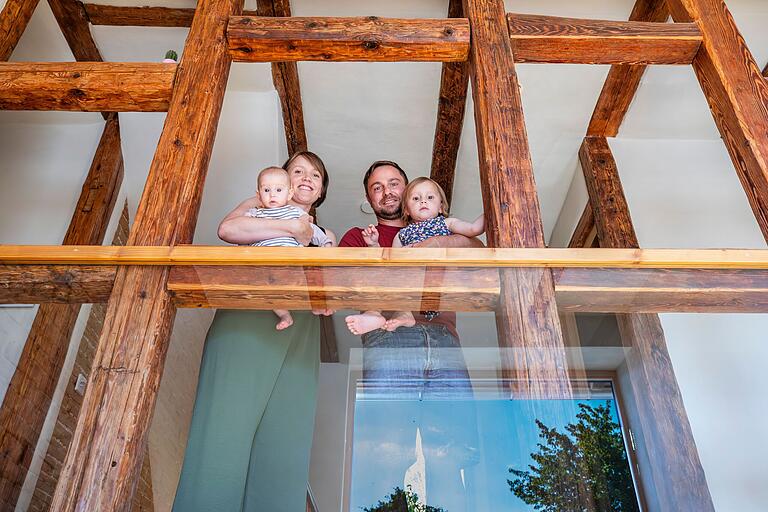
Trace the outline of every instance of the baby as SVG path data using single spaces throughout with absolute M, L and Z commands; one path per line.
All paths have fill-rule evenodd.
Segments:
M 272 219 L 296 219 L 309 215 L 297 207 L 287 204 L 293 196 L 293 191 L 288 173 L 280 167 L 268 167 L 260 172 L 257 181 L 257 194 L 263 206 L 262 208 L 250 208 L 244 215 L 250 217 Z M 268 239 L 257 242 L 251 245 L 269 247 L 300 247 L 301 245 L 295 238 L 286 236 Z M 318 226 L 311 224 L 313 231 L 311 244 L 320 247 L 332 246 L 332 242 Z M 280 319 L 276 326 L 276 330 L 283 330 L 293 324 L 293 318 L 288 310 L 273 310 Z
M 399 231 L 391 247 L 407 247 L 435 236 L 459 234 L 469 237 L 474 237 L 484 233 L 484 215 L 479 216 L 473 223 L 451 217 L 447 217 L 449 206 L 444 192 L 440 185 L 432 179 L 421 177 L 409 182 L 403 194 L 403 219 L 407 225 Z M 346 316 L 346 322 L 349 329 L 354 335 L 361 335 L 376 329 L 382 328 L 392 332 L 400 326 L 412 326 L 416 324 L 412 312 L 396 312 L 387 320 L 380 311 L 367 311 L 361 314 Z M 379 235 L 375 225 L 370 225 L 361 233 L 368 247 L 379 247 Z M 437 316 L 438 312 L 423 312 L 428 321 Z

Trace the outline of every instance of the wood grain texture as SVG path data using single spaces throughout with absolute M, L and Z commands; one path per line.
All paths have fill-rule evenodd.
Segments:
M 470 64 L 482 192 L 485 211 L 487 240 L 490 247 L 545 247 L 544 238 L 517 77 L 515 69 L 503 0 L 464 0 L 462 6 L 472 29 L 472 46 L 470 52 Z M 501 293 L 496 319 L 500 348 L 521 347 L 525 350 L 502 350 L 504 375 L 520 382 L 527 388 L 526 395 L 546 397 L 569 397 L 571 393 L 564 348 L 554 296 L 554 287 L 551 272 L 545 269 L 509 269 L 500 273 Z
M 168 27 L 190 27 L 194 16 L 195 8 L 179 8 L 148 6 L 119 6 L 85 3 L 84 7 L 89 20 L 92 25 L 125 26 Z M 257 11 L 243 11 L 244 15 L 250 16 L 267 15 L 257 13 Z
M 45 110 L 126 112 L 131 111 L 167 111 L 177 65 L 160 63 L 61 63 L 0 62 L 0 110 Z
M 764 77 L 768 77 L 768 64 L 766 64 L 766 65 L 763 69 L 762 73 Z
M 6 0 L 5 4 L 0 12 L 0 61 L 7 61 L 18 43 L 39 1 L 40 0 Z
M 593 247 L 597 238 L 597 234 L 595 224 L 592 208 L 588 201 L 581 215 L 572 235 L 568 245 L 569 248 L 584 248 Z
M 507 17 L 514 55 L 516 62 L 644 65 L 651 64 L 690 64 L 699 48 L 703 37 L 694 23 L 679 23 L 673 24 L 630 21 L 626 22 L 618 21 L 590 20 L 509 13 Z
M 116 270 L 114 266 L 94 265 L 0 265 L 0 304 L 76 303 L 98 303 L 107 301 L 111 292 Z
M 768 240 L 768 85 L 723 0 L 668 0 L 668 5 L 674 19 L 681 22 L 696 21 L 701 28 L 704 39 L 701 49 L 692 63 L 708 102 L 714 118 L 764 237 Z
M 177 307 L 225 307 L 239 309 L 275 309 L 279 303 L 281 308 L 305 310 L 320 307 L 335 309 L 490 311 L 497 306 L 499 291 L 498 271 L 494 269 L 440 269 L 379 267 L 375 268 L 325 267 L 309 267 L 300 272 L 291 267 L 173 267 L 168 285 Z
M 447 62 L 442 64 L 441 81 L 438 104 L 438 110 L 432 154 L 430 177 L 442 186 L 450 205 L 452 198 L 456 166 L 464 119 L 469 79 L 469 63 L 465 62 Z M 463 15 L 461 0 L 450 0 L 448 18 L 457 18 Z
M 403 267 L 423 266 L 434 267 L 535 267 L 542 268 L 565 267 L 648 268 L 768 269 L 768 250 L 738 249 L 627 249 L 509 248 L 479 249 L 471 248 L 437 249 L 408 248 L 400 249 L 378 248 L 327 248 L 320 252 L 310 248 L 260 248 L 241 246 L 133 246 L 121 247 L 99 246 L 24 246 L 0 245 L 0 264 L 23 265 L 49 264 L 54 265 L 192 265 L 295 266 L 374 266 L 385 265 Z
M 353 18 L 307 17 L 232 17 L 227 33 L 232 60 L 243 62 L 313 61 L 440 61 L 445 62 L 466 60 L 469 46 L 469 27 L 465 19 L 399 19 L 370 16 Z
M 95 62 L 103 60 L 90 31 L 90 26 L 84 6 L 79 0 L 48 0 L 49 5 L 74 56 L 76 61 Z
M 588 135 L 612 137 L 617 135 L 620 127 L 638 88 L 645 70 L 645 66 L 633 65 L 612 65 L 599 97 L 587 131 Z M 666 21 L 669 16 L 665 0 L 636 0 L 633 10 L 629 17 L 630 21 L 656 22 L 660 23 Z
M 642 482 L 648 494 L 653 493 L 662 510 L 715 511 L 679 389 L 659 317 L 654 314 L 618 314 L 617 319 L 624 347 L 631 347 L 627 354 L 626 367 L 642 427 L 636 436 L 643 439 L 641 449 L 645 450 L 651 463 L 641 466 Z M 580 157 L 601 248 L 637 248 L 639 245 L 615 161 L 605 137 L 586 137 L 581 147 Z
M 607 141 L 605 137 L 585 137 L 579 152 L 579 157 L 589 197 L 589 204 L 593 211 L 593 218 L 601 246 L 608 248 L 635 248 L 639 247 L 632 223 L 628 205 L 626 201 L 615 161 Z
M 52 510 L 129 510 L 139 476 L 175 311 L 166 287 L 169 268 L 156 266 L 140 267 L 129 266 L 118 269 L 95 359 L 73 440 L 65 461 L 53 500 Z M 231 62 L 226 45 L 226 26 L 230 16 L 241 13 L 242 4 L 236 0 L 210 0 L 199 2 L 178 69 L 174 92 L 128 242 L 133 245 L 190 243 L 193 234 Z
M 5 395 L 0 414 L 0 509 L 11 510 L 15 507 L 54 393 L 80 310 L 80 304 L 40 304 L 16 368 Z M 89 244 L 102 244 L 123 178 L 123 164 L 117 115 L 113 115 L 106 124 L 63 242 L 68 245 Z

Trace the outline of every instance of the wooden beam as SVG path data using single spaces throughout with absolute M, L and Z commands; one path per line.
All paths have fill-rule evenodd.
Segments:
M 309 309 L 313 300 L 332 302 L 340 307 L 356 308 L 359 302 L 380 309 L 380 300 L 390 300 L 390 305 L 395 305 L 394 293 L 401 293 L 404 301 L 427 292 L 445 310 L 453 303 L 458 310 L 494 309 L 499 299 L 489 297 L 489 288 L 498 288 L 498 275 L 495 269 L 476 267 L 444 268 L 448 275 L 465 275 L 466 279 L 458 280 L 449 288 L 445 282 L 422 283 L 426 272 L 424 267 L 310 267 L 310 271 L 321 274 L 323 287 L 314 279 L 304 288 L 291 283 L 277 285 L 284 276 L 286 267 L 209 266 L 205 267 L 172 267 L 168 286 L 178 307 L 221 307 L 259 309 L 272 309 L 271 302 L 283 309 Z M 553 271 L 558 309 L 570 312 L 617 312 L 768 313 L 768 272 L 763 270 L 669 269 L 560 268 Z M 115 266 L 101 265 L 84 266 L 70 265 L 0 265 L 0 304 L 75 303 L 104 303 L 109 299 L 116 271 Z M 372 277 L 385 277 L 380 283 L 398 282 L 397 276 L 403 271 L 420 279 L 390 287 L 369 287 Z M 212 278 L 203 280 L 192 273 L 193 268 Z M 495 283 L 488 277 L 476 280 L 484 271 L 495 277 Z M 255 280 L 244 283 L 241 275 L 253 275 Z M 268 291 L 264 283 L 272 283 Z M 476 292 L 484 295 L 474 299 Z
M 259 248 L 244 246 L 131 246 L 121 247 L 99 246 L 26 246 L 0 245 L 0 264 L 23 265 L 136 265 L 155 266 L 178 265 L 220 266 L 224 265 L 318 267 L 342 266 L 455 267 L 514 267 L 537 268 L 572 267 L 639 268 L 768 269 L 768 250 L 738 249 L 601 249 L 541 248 L 496 248 L 492 250 L 471 248 L 437 249 L 406 248 L 400 249 L 378 248 L 327 248 L 321 251 L 310 248 Z
M 585 248 L 592 247 L 595 242 L 597 235 L 592 208 L 588 201 L 569 242 L 568 247 L 571 248 Z
M 39 0 L 6 0 L 5 4 L 0 14 L 0 61 L 7 61 L 18 43 L 37 5 Z
M 569 268 L 554 272 L 557 303 L 560 311 L 620 313 L 661 313 L 674 312 L 697 313 L 768 313 L 768 272 L 761 270 L 654 269 L 596 269 Z
M 441 81 L 439 96 L 437 119 L 432 154 L 432 159 L 430 177 L 441 185 L 450 204 L 452 200 L 453 186 L 457 160 L 464 118 L 469 77 L 469 66 L 467 61 L 462 62 L 447 62 L 442 64 Z M 458 18 L 463 16 L 463 9 L 460 0 L 450 0 L 448 12 L 448 18 Z
M 544 238 L 519 90 L 503 2 L 499 0 L 463 0 L 463 8 L 472 29 L 472 46 L 470 52 L 470 64 L 481 181 L 485 211 L 487 240 L 490 247 L 545 247 Z M 561 330 L 555 303 L 552 276 L 548 269 L 520 269 L 501 271 L 501 294 L 496 320 L 500 348 L 521 347 L 525 350 L 503 350 L 504 376 L 522 382 L 528 396 L 557 397 L 572 396 Z
M 3 509 L 12 508 L 16 503 L 26 476 L 54 393 L 80 310 L 80 304 L 41 304 L 35 317 L 23 350 L 0 409 L 0 503 Z M 69 245 L 102 244 L 123 178 L 123 164 L 117 115 L 113 115 L 106 124 L 63 242 Z
M 76 63 L 70 62 L 54 63 L 0 62 L 0 110 L 32 110 L 101 111 L 143 111 L 167 111 L 177 65 L 162 63 Z
M 350 18 L 313 17 L 233 17 L 230 21 L 227 35 L 233 60 L 241 62 L 315 61 L 431 61 L 446 62 L 466 60 L 469 46 L 469 25 L 465 19 L 398 19 L 370 16 Z
M 701 33 L 695 23 L 678 23 L 674 24 L 660 23 L 592 20 L 509 13 L 508 18 L 509 30 L 516 62 L 597 64 L 627 64 L 631 65 L 664 64 L 686 65 L 691 63 L 702 41 Z
M 127 510 L 139 476 L 175 311 L 166 288 L 169 268 L 153 266 L 141 267 L 129 266 L 118 269 L 94 363 L 74 436 L 63 467 L 53 500 L 52 510 Z M 213 145 L 231 62 L 226 45 L 226 25 L 230 16 L 239 14 L 243 4 L 236 0 L 210 0 L 199 3 L 186 42 L 168 112 L 127 245 L 171 245 L 191 242 L 201 199 L 203 184 Z
M 308 149 L 306 132 L 304 122 L 303 109 L 297 64 L 293 62 L 273 62 L 271 67 L 273 82 L 280 98 L 286 142 L 289 156 Z M 291 17 L 290 6 L 288 0 L 259 0 L 257 10 L 258 16 Z
M 621 314 L 616 316 L 625 347 L 631 347 L 627 356 L 626 366 L 642 430 L 635 429 L 636 436 L 643 439 L 640 448 L 647 451 L 650 463 L 641 468 L 643 485 L 647 488 L 646 494 L 653 493 L 662 510 L 699 511 L 715 511 L 676 379 L 659 317 L 653 314 Z M 586 137 L 581 149 L 580 158 L 601 246 L 612 248 L 635 248 L 639 246 L 616 165 L 606 139 L 601 137 Z
M 766 65 L 763 69 L 762 74 L 763 76 L 768 78 L 768 64 L 766 64 Z
M 748 48 L 723 0 L 668 0 L 668 6 L 674 19 L 681 22 L 696 21 L 701 28 L 704 40 L 700 50 L 693 62 L 693 66 L 708 102 L 714 118 L 764 237 L 768 239 L 768 84 Z
M 88 22 L 88 17 L 83 4 L 77 0 L 48 0 L 49 5 L 72 52 L 76 61 L 95 62 L 103 60 L 90 31 L 90 26 Z
M 166 27 L 190 27 L 194 14 L 195 8 L 178 8 L 147 6 L 116 6 L 99 4 L 85 3 L 84 7 L 89 20 L 92 25 L 125 26 Z M 247 16 L 261 16 L 270 14 L 260 14 L 255 11 L 244 11 L 243 14 Z
M 645 66 L 635 65 L 612 65 L 599 97 L 588 128 L 588 135 L 612 137 L 617 135 L 620 127 L 638 88 L 642 77 L 645 71 Z M 669 16 L 665 0 L 637 0 L 630 16 L 630 21 L 656 22 L 658 23 L 666 21 Z

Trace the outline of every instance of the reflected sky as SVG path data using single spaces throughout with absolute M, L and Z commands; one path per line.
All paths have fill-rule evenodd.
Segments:
M 426 504 L 435 507 L 441 507 L 447 512 L 498 510 L 518 512 L 535 510 L 512 494 L 507 479 L 514 479 L 508 468 L 527 470 L 540 439 L 535 419 L 564 432 L 566 424 L 577 422 L 578 404 L 583 403 L 595 407 L 610 402 L 612 415 L 617 422 L 615 403 L 609 382 L 601 382 L 576 400 L 506 400 L 496 386 L 473 384 L 475 399 L 443 397 L 439 399 L 422 399 L 392 395 L 388 398 L 379 388 L 376 393 L 367 393 L 359 385 L 355 403 L 350 502 L 350 511 L 358 511 L 376 504 L 390 494 L 395 487 L 404 487 L 406 472 L 410 473 L 409 481 L 414 481 L 414 472 L 426 480 Z M 416 436 L 417 428 L 421 437 L 421 455 L 417 464 Z

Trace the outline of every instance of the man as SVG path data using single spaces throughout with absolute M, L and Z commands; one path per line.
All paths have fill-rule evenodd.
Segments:
M 403 428 L 393 427 L 391 440 L 406 445 L 415 442 L 417 429 L 425 446 L 427 495 L 435 496 L 435 490 L 453 505 L 446 508 L 452 511 L 471 510 L 468 469 L 477 463 L 477 431 L 472 391 L 456 328 L 456 312 L 442 311 L 430 320 L 414 311 L 416 323 L 411 327 L 402 326 L 393 331 L 377 329 L 363 335 L 363 379 L 370 388 L 399 399 L 399 403 L 410 403 L 418 409 L 412 415 L 402 411 Z M 391 247 L 395 237 L 404 224 L 402 217 L 402 196 L 408 181 L 406 173 L 397 163 L 390 161 L 375 161 L 362 178 L 366 196 L 376 216 L 380 247 Z M 481 241 L 458 235 L 432 237 L 413 247 L 483 247 Z M 339 247 L 367 247 L 362 228 L 356 227 L 349 230 L 340 240 Z M 446 416 L 443 409 L 447 403 L 453 403 L 450 418 Z M 440 458 L 428 455 L 441 453 Z

